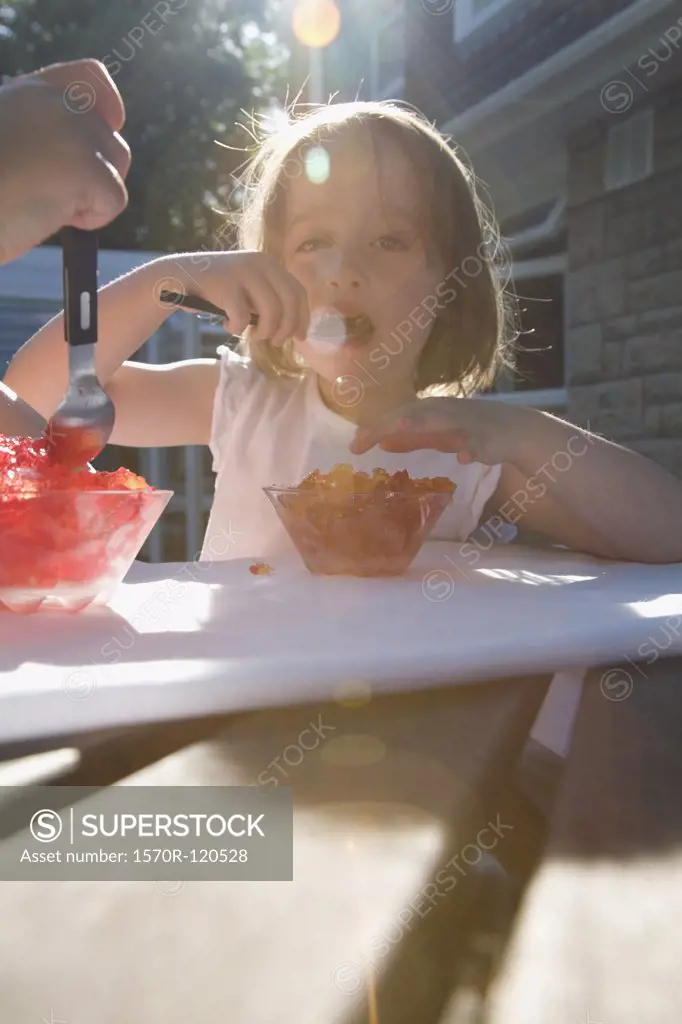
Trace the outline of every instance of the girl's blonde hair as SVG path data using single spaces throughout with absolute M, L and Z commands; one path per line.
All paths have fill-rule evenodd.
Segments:
M 241 207 L 236 217 L 238 246 L 278 254 L 278 244 L 283 232 L 283 204 L 288 181 L 306 172 L 306 152 L 331 143 L 344 133 L 365 134 L 372 146 L 385 137 L 396 141 L 412 165 L 425 191 L 424 237 L 428 247 L 438 255 L 447 269 L 439 295 L 450 294 L 443 308 L 439 309 L 427 342 L 419 358 L 415 382 L 418 393 L 470 395 L 491 386 L 500 367 L 512 365 L 510 346 L 516 336 L 514 300 L 501 278 L 509 263 L 493 217 L 477 192 L 475 173 L 453 146 L 420 113 L 391 101 L 330 104 L 290 118 L 285 126 L 262 138 L 240 181 Z M 290 342 L 278 350 L 266 343 L 250 346 L 247 331 L 240 346 L 264 371 L 281 376 L 299 376 L 304 370 Z

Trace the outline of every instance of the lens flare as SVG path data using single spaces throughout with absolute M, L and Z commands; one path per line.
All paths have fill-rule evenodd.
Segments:
M 306 175 L 309 181 L 314 184 L 322 184 L 329 178 L 330 170 L 330 159 L 329 154 L 325 148 L 317 146 L 310 149 L 307 153 L 305 159 L 305 169 Z
M 298 0 L 292 15 L 292 27 L 295 36 L 300 43 L 311 48 L 324 48 L 334 41 L 339 32 L 341 19 L 339 10 L 334 0 Z

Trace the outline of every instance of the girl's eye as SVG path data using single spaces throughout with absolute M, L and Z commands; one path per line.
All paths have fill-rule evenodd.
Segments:
M 408 248 L 407 243 L 402 239 L 395 236 L 387 235 L 377 239 L 377 243 L 379 247 L 387 251 L 402 251 Z
M 312 237 L 314 238 L 307 239 L 297 247 L 297 252 L 307 253 L 315 251 L 321 247 L 328 244 L 325 240 L 319 237 Z

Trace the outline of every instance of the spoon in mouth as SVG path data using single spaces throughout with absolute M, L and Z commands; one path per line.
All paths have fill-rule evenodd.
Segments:
M 324 313 L 313 319 L 308 336 L 309 341 L 329 344 L 339 347 L 348 342 L 361 341 L 371 336 L 374 330 L 374 326 L 369 318 L 364 314 L 346 316 L 333 313 Z

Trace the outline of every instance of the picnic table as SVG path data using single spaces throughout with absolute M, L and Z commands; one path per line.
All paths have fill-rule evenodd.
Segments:
M 294 559 L 275 562 L 273 576 L 253 577 L 246 560 L 186 566 L 137 564 L 108 607 L 78 615 L 0 616 L 0 757 L 71 746 L 81 749 L 81 760 L 44 778 L 61 785 L 263 785 L 263 772 L 294 789 L 294 882 L 187 883 L 168 895 L 142 882 L 0 883 L 0 988 L 14 1024 L 54 1017 L 152 1024 L 194 1019 L 251 1023 L 438 1022 L 453 984 L 455 960 L 475 913 L 477 889 L 490 854 L 522 875 L 540 856 L 535 820 L 515 784 L 515 768 L 557 672 L 577 703 L 584 669 L 643 660 L 643 646 L 682 613 L 682 568 L 614 564 L 561 551 L 501 546 L 465 559 L 459 544 L 428 543 L 405 578 L 381 580 L 311 577 Z M 320 742 L 302 756 L 297 738 L 312 727 Z M 682 641 L 671 629 L 666 657 L 681 653 Z M 623 684 L 612 675 L 602 685 L 615 691 Z

